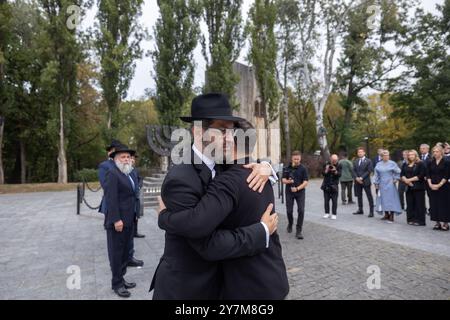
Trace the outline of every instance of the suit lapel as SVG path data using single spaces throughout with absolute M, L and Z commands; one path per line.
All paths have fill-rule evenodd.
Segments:
M 200 158 L 192 151 L 193 166 L 197 171 L 200 178 L 204 187 L 206 188 L 206 186 L 210 183 L 212 175 L 211 171 L 206 164 L 202 162 Z
M 116 169 L 118 173 L 120 178 L 124 184 L 128 186 L 131 191 L 134 192 L 133 187 L 129 178 L 116 167 L 118 166 L 115 166 L 115 170 Z

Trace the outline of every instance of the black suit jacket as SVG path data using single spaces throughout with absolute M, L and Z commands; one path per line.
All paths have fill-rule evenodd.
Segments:
M 360 160 L 358 157 L 353 163 L 353 177 L 355 178 L 359 177 L 363 178 L 363 185 L 366 186 L 370 186 L 371 184 L 370 175 L 373 171 L 374 169 L 372 163 L 372 161 L 366 157 L 362 163 L 361 162 L 361 166 L 359 166 L 359 162 Z
M 431 162 L 433 160 L 433 156 L 429 153 L 426 154 L 426 159 L 424 160 L 422 160 L 423 155 L 422 154 L 420 155 L 419 156 L 422 161 L 424 161 L 425 165 L 427 166 L 429 162 Z
M 207 239 L 189 239 L 170 232 L 166 232 L 164 252 L 153 278 L 150 290 L 154 289 L 153 299 L 219 299 L 223 281 L 217 260 L 222 259 L 230 259 L 248 255 L 253 255 L 265 250 L 266 242 L 266 233 L 264 228 L 259 222 L 251 225 L 233 230 L 219 229 L 210 234 L 214 227 L 205 233 L 201 227 L 198 237 L 209 235 Z M 182 164 L 173 166 L 168 173 L 162 185 L 162 198 L 168 210 L 176 212 L 195 207 L 205 193 L 211 180 L 211 170 L 197 159 L 202 164 Z M 198 232 L 194 228 L 191 232 Z
M 382 158 L 377 155 L 377 156 L 372 159 L 372 165 L 374 169 L 377 163 L 382 161 Z
M 217 227 L 231 230 L 260 223 L 261 216 L 269 204 L 274 202 L 274 193 L 271 185 L 267 184 L 261 194 L 253 191 L 248 187 L 246 180 L 251 171 L 239 165 L 233 165 L 210 183 L 206 193 L 196 207 L 177 212 L 167 210 L 160 215 L 159 220 L 160 227 L 174 233 L 193 238 L 201 237 L 212 232 Z M 223 260 L 221 262 L 224 280 L 222 294 L 222 298 L 227 299 L 283 299 L 289 291 L 286 269 L 282 255 L 282 250 L 278 234 L 274 232 L 269 239 L 269 248 L 258 254 L 232 259 L 226 259 L 227 252 L 218 252 L 209 245 L 211 237 L 195 240 L 202 245 L 204 256 L 210 259 Z
M 109 170 L 105 180 L 105 194 L 106 208 L 107 206 L 105 217 L 105 228 L 113 228 L 115 222 L 122 220 L 124 224 L 124 227 L 130 227 L 134 224 L 134 220 L 136 216 L 136 209 L 137 199 L 135 190 L 134 190 L 129 177 L 124 174 L 115 166 Z M 135 183 L 136 187 L 139 186 Z
M 130 174 L 130 175 L 135 183 L 136 189 L 135 187 L 136 199 L 136 215 L 138 218 L 142 216 L 143 212 L 141 206 L 140 191 L 143 185 L 143 180 L 139 174 L 138 170 L 135 167 Z
M 425 164 L 423 161 L 419 161 L 413 166 L 412 175 L 411 174 L 407 174 L 408 164 L 406 163 L 403 164 L 401 173 L 401 177 L 411 178 L 417 176 L 419 180 L 420 181 L 417 181 L 413 182 L 413 187 L 408 187 L 409 189 L 414 190 L 425 190 L 427 185 L 426 178 L 426 172 L 427 172 Z

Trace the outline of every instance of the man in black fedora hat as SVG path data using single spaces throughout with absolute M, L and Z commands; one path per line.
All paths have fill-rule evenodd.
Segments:
M 170 211 L 175 212 L 195 206 L 206 192 L 208 184 L 222 171 L 223 155 L 233 147 L 233 130 L 239 122 L 246 120 L 233 116 L 227 97 L 218 93 L 210 93 L 194 97 L 191 106 L 191 117 L 180 117 L 184 122 L 196 122 L 192 128 L 193 140 L 190 162 L 174 165 L 169 171 L 163 183 L 161 195 L 165 204 Z M 193 241 L 178 235 L 166 232 L 164 252 L 154 274 L 150 289 L 154 290 L 153 299 L 219 299 L 222 287 L 222 276 L 219 271 L 220 265 L 215 261 L 207 261 L 197 252 L 197 248 Z M 218 230 L 214 245 L 222 254 L 224 259 L 257 254 L 267 249 L 271 232 L 276 226 L 276 222 L 268 215 L 267 220 L 231 230 Z M 248 179 L 249 186 L 256 191 L 262 189 L 272 173 L 271 165 L 254 163 L 247 166 L 253 170 Z M 206 149 L 218 151 L 215 157 L 211 154 L 205 154 Z M 212 137 L 209 131 L 216 132 Z
M 122 144 L 119 140 L 113 139 L 110 144 L 110 145 L 106 147 L 107 156 L 107 160 L 104 161 L 99 164 L 98 169 L 98 176 L 100 184 L 103 190 L 105 189 L 105 185 L 106 175 L 108 171 L 114 167 L 114 162 L 110 155 L 114 152 L 116 147 Z M 106 203 L 103 195 L 101 202 L 100 207 L 98 211 L 101 213 L 105 214 L 106 212 Z
M 110 144 L 106 148 L 108 159 L 100 163 L 98 169 L 98 173 L 100 184 L 103 190 L 105 190 L 106 178 L 109 171 L 115 167 L 114 161 L 111 155 L 114 153 L 116 148 L 124 145 L 117 139 L 113 139 Z M 132 240 L 130 244 L 130 250 L 129 248 L 130 255 L 128 263 L 128 267 L 142 267 L 144 263 L 143 261 L 138 259 L 134 257 L 134 240 Z M 101 200 L 100 207 L 98 211 L 101 213 L 106 214 L 107 210 L 107 204 L 106 206 L 105 196 L 103 195 Z M 138 181 L 138 177 L 134 171 L 130 175 Z M 135 226 L 137 229 L 137 222 Z
M 228 164 L 226 170 L 218 176 L 208 185 L 206 193 L 195 207 L 188 208 L 178 212 L 172 212 L 166 209 L 164 203 L 159 199 L 160 204 L 158 222 L 159 227 L 168 232 L 192 239 L 191 244 L 196 246 L 196 251 L 206 260 L 220 262 L 220 272 L 223 277 L 221 296 L 224 300 L 284 299 L 288 293 L 289 287 L 285 263 L 283 261 L 281 244 L 278 235 L 275 231 L 271 233 L 269 247 L 258 254 L 230 259 L 224 259 L 224 253 L 216 243 L 221 235 L 220 229 L 226 229 L 233 230 L 240 227 L 252 225 L 261 221 L 263 212 L 263 220 L 267 218 L 278 219 L 277 214 L 272 214 L 274 207 L 274 193 L 271 184 L 266 184 L 262 193 L 252 191 L 248 186 L 246 181 L 249 171 L 242 164 L 251 163 L 251 154 L 256 144 L 256 132 L 251 124 L 239 122 L 240 130 L 235 130 L 235 143 L 232 154 L 233 164 Z
M 136 218 L 136 210 L 138 198 L 136 194 L 137 183 L 130 174 L 133 169 L 131 162 L 131 157 L 136 152 L 123 145 L 118 145 L 110 155 L 114 162 L 114 167 L 107 172 L 105 184 L 105 199 L 107 208 L 105 216 L 104 224 L 107 234 L 108 254 L 112 275 L 112 280 L 111 285 L 115 293 L 121 297 L 129 297 L 130 293 L 127 289 L 134 288 L 136 284 L 125 281 L 124 277 L 129 259 L 130 244 L 133 239 L 134 231 L 134 222 Z

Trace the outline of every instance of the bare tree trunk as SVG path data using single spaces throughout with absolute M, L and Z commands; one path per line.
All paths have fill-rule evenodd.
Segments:
M 4 177 L 3 162 L 2 153 L 3 141 L 3 137 L 5 118 L 1 116 L 0 117 L 0 184 L 4 184 Z
M 291 151 L 292 151 L 290 135 L 289 118 L 288 105 L 287 100 L 287 96 L 286 89 L 284 94 L 283 101 L 283 107 L 284 125 L 285 145 L 286 151 L 285 149 L 286 162 L 287 160 L 288 162 L 291 157 Z
M 67 162 L 65 146 L 64 128 L 64 124 L 63 105 L 61 101 L 60 104 L 60 129 L 59 134 L 58 157 L 58 183 L 62 183 L 65 184 L 68 182 L 67 173 Z
M 270 133 L 268 117 L 268 110 L 266 109 L 266 105 L 265 101 L 262 101 L 264 113 L 264 124 L 266 135 L 266 157 L 269 159 L 271 159 L 271 144 Z
M 108 111 L 107 117 L 108 115 L 107 122 L 107 129 L 109 130 L 111 129 L 112 121 L 112 112 L 110 111 Z
M 283 84 L 283 104 L 284 126 L 285 139 L 286 155 L 286 161 L 290 161 L 291 157 L 291 143 L 290 134 L 289 117 L 288 98 L 287 81 L 288 65 L 287 58 L 284 62 L 283 79 L 284 83 Z
M 319 102 L 317 107 L 316 108 L 316 127 L 318 143 L 322 154 L 322 156 L 325 161 L 329 160 L 330 156 L 329 146 L 328 145 L 327 138 L 327 134 L 326 130 L 324 126 L 323 113 L 326 102 L 328 98 L 328 95 L 324 95 Z
M 26 155 L 25 144 L 22 138 L 19 143 L 20 151 L 20 159 L 21 177 L 21 184 L 25 184 L 26 182 Z

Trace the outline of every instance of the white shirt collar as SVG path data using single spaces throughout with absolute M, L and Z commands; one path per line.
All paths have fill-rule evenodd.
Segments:
M 201 159 L 203 163 L 205 163 L 208 168 L 212 171 L 214 170 L 215 163 L 214 160 L 211 159 L 207 157 L 198 150 L 194 144 L 192 145 L 192 149 L 197 156 Z

